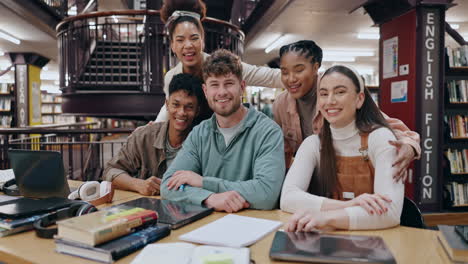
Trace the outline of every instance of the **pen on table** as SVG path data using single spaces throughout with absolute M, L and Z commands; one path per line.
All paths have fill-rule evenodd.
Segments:
M 179 189 L 180 191 L 184 191 L 185 187 L 185 184 L 181 184 L 183 185 L 180 185 Z

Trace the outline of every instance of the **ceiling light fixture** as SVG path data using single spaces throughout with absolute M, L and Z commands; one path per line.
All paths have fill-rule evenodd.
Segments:
M 458 24 L 449 23 L 449 24 L 452 29 L 456 29 L 455 30 L 460 28 L 460 25 Z
M 329 56 L 325 55 L 322 60 L 322 61 L 335 62 L 355 62 L 355 57 L 349 56 Z
M 270 52 L 277 47 L 286 39 L 286 35 L 281 35 L 272 42 L 265 48 L 265 53 L 269 53 Z
M 0 38 L 2 38 L 6 40 L 16 44 L 18 45 L 22 42 L 20 40 L 4 32 L 0 31 Z
M 325 49 L 323 52 L 324 56 L 337 57 L 341 56 L 350 57 L 358 57 L 362 56 L 363 57 L 367 56 L 367 57 L 376 55 L 374 54 L 376 53 L 372 50 L 367 50 L 361 49 L 363 50 L 355 49 L 346 49 L 334 50 L 330 50 Z
M 358 33 L 357 38 L 360 39 L 379 39 L 380 37 L 381 36 L 377 33 Z

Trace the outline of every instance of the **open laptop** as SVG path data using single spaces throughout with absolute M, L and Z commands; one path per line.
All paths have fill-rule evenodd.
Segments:
M 22 196 L 30 198 L 37 198 L 60 197 L 66 198 L 70 192 L 64 169 L 61 153 L 54 151 L 13 150 L 9 150 L 8 155 L 15 175 L 16 183 Z
M 144 197 L 124 203 L 126 205 L 157 211 L 158 215 L 158 222 L 161 223 L 170 225 L 171 229 L 176 229 L 190 223 L 202 218 L 212 213 L 214 209 L 193 204 L 163 200 L 152 198 Z
M 73 201 L 66 198 L 70 192 L 68 182 L 65 175 L 62 158 L 59 152 L 49 151 L 15 150 L 9 150 L 8 154 L 15 176 L 16 183 L 23 198 L 0 203 L 0 217 L 13 218 L 19 218 L 49 212 L 53 210 L 69 206 Z
M 279 260 L 294 261 L 320 263 L 386 263 L 384 264 L 397 263 L 393 255 L 387 247 L 381 237 L 371 236 L 343 235 L 314 232 L 291 232 L 277 231 L 274 238 L 270 251 L 270 258 Z

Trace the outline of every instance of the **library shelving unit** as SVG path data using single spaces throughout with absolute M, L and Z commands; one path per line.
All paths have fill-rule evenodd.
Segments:
M 75 122 L 75 116 L 66 116 L 62 115 L 62 111 L 61 107 L 62 99 L 60 94 L 53 94 L 42 91 L 41 95 L 42 99 L 41 105 L 42 119 L 42 124 L 53 124 L 68 123 Z
M 13 105 L 14 99 L 14 84 L 6 83 L 0 83 L 0 128 L 9 128 L 12 126 L 12 122 L 14 113 L 14 109 Z
M 455 211 L 468 211 L 468 66 L 462 66 L 452 67 L 446 62 L 445 80 L 444 101 L 444 157 L 447 161 L 443 172 L 444 210 Z
M 394 5 L 394 1 L 368 1 L 361 5 L 380 29 L 379 48 L 379 106 L 388 116 L 400 119 L 411 130 L 420 134 L 421 157 L 408 168 L 408 179 L 405 183 L 405 196 L 413 200 L 424 213 L 445 211 L 443 185 L 445 181 L 443 172 L 444 118 L 444 103 L 445 69 L 444 64 L 445 30 L 446 26 L 445 17 L 446 10 L 452 6 L 450 0 L 430 1 L 414 1 L 404 0 L 401 5 Z

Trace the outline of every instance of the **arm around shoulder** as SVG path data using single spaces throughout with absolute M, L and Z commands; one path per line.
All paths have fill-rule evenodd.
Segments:
M 390 127 L 394 132 L 397 138 L 397 139 L 402 140 L 403 143 L 410 145 L 413 149 L 415 153 L 415 159 L 419 159 L 421 154 L 420 140 L 420 136 L 417 132 L 413 131 L 412 131 L 400 120 L 395 118 L 391 118 L 384 113 L 382 112 L 383 115 Z
M 260 86 L 272 88 L 280 88 L 284 87 L 281 80 L 281 73 L 280 69 L 275 69 L 267 67 L 261 66 L 257 66 L 249 64 L 242 62 L 242 68 L 243 78 L 248 85 L 253 86 Z

